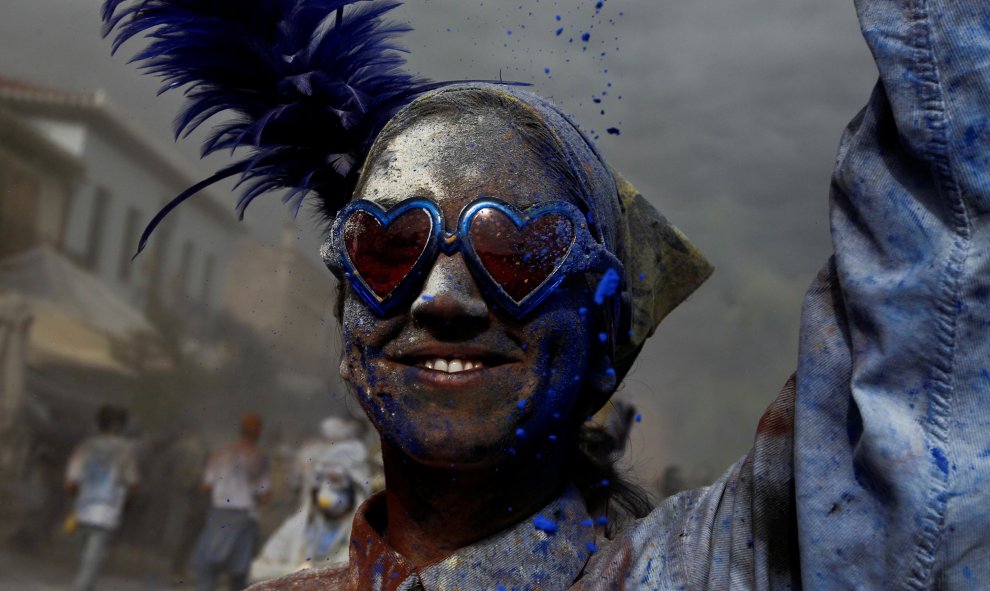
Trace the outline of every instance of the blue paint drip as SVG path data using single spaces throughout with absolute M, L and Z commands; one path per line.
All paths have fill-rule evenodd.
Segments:
M 554 522 L 541 515 L 537 515 L 533 520 L 533 524 L 536 529 L 552 535 L 558 530 L 558 525 Z
M 599 305 L 603 304 L 606 298 L 615 294 L 618 288 L 620 280 L 618 272 L 613 268 L 609 268 L 603 275 L 596 288 L 594 299 L 595 303 Z
M 938 467 L 944 474 L 948 474 L 949 467 L 947 458 L 946 457 L 941 449 L 937 447 L 931 448 L 931 453 Z
M 608 134 L 613 135 L 620 135 L 621 131 L 617 128 L 615 127 L 611 127 L 606 130 Z

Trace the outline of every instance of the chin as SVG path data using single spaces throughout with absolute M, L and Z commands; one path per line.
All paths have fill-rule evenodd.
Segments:
M 491 468 L 512 460 L 517 451 L 513 448 L 516 427 L 498 428 L 490 422 L 481 420 L 461 421 L 432 414 L 420 416 L 413 412 L 409 415 L 395 415 L 393 420 L 375 424 L 384 442 L 407 459 L 423 466 L 442 469 Z

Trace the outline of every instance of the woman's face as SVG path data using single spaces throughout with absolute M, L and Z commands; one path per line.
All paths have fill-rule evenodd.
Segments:
M 578 412 L 586 412 L 578 396 L 587 377 L 597 369 L 590 354 L 592 337 L 587 319 L 591 296 L 584 281 L 567 281 L 532 312 L 519 321 L 495 308 L 485 299 L 459 252 L 451 256 L 440 254 L 412 303 L 384 318 L 377 317 L 350 288 L 346 289 L 343 314 L 344 350 L 340 372 L 386 442 L 421 464 L 437 466 L 490 466 L 514 458 L 529 462 L 551 455 L 551 448 L 567 445 Z M 456 120 L 449 116 L 427 116 L 416 121 L 388 143 L 367 166 L 355 197 L 371 200 L 386 208 L 412 196 L 432 198 L 441 208 L 450 232 L 462 208 L 482 195 L 496 196 L 520 208 L 566 194 L 560 180 L 552 176 L 511 128 L 496 116 Z M 435 368 L 441 359 L 447 364 L 449 373 Z

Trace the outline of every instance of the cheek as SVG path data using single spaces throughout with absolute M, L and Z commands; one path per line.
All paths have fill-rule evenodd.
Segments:
M 378 319 L 367 307 L 347 297 L 344 304 L 343 317 L 343 349 L 340 366 L 340 376 L 350 387 L 352 391 L 369 413 L 366 402 L 368 392 L 373 391 L 382 378 L 373 372 L 374 364 L 370 362 L 383 356 L 382 347 L 392 329 L 391 322 Z
M 532 345 L 537 348 L 531 374 L 529 378 L 533 386 L 533 420 L 569 420 L 575 411 L 581 408 L 580 393 L 589 368 L 590 340 L 589 331 L 585 320 L 569 308 L 548 313 L 530 325 Z

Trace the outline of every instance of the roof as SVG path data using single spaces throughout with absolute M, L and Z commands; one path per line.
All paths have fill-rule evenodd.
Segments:
M 138 334 L 156 334 L 155 330 L 142 313 L 118 296 L 96 277 L 46 245 L 16 254 L 0 261 L 0 289 L 20 293 L 29 300 L 53 306 L 78 321 L 109 335 L 125 338 Z
M 84 165 L 80 159 L 45 137 L 36 130 L 22 121 L 7 109 L 0 106 L 0 149 L 8 149 L 15 150 L 19 160 L 28 162 L 32 165 L 49 171 L 65 179 L 73 179 L 82 175 L 84 171 Z
M 25 81 L 0 76 L 0 104 L 15 112 L 32 115 L 58 118 L 79 119 L 97 127 L 122 146 L 126 152 L 143 158 L 154 172 L 167 183 L 176 185 L 181 190 L 204 179 L 174 153 L 164 148 L 146 131 L 122 116 L 103 91 L 82 93 L 36 85 Z M 204 189 L 203 196 L 207 199 L 195 199 L 190 202 L 203 209 L 221 222 L 233 228 L 243 229 L 236 221 L 233 209 L 221 206 L 217 193 Z

